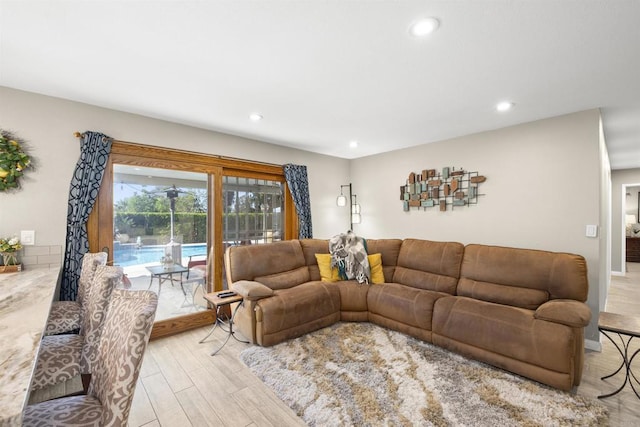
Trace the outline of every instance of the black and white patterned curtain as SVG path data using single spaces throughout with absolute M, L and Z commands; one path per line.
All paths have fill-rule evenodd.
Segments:
M 83 256 L 89 249 L 86 223 L 96 200 L 112 146 L 112 138 L 97 132 L 84 132 L 81 137 L 81 149 L 80 156 L 71 180 L 68 205 L 66 241 L 60 293 L 60 300 L 75 300 L 76 298 Z
M 292 196 L 298 217 L 299 239 L 312 238 L 312 226 L 309 190 L 306 166 L 289 164 L 283 166 L 285 178 Z

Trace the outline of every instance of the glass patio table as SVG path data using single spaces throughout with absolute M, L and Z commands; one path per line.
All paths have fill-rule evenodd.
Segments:
M 158 279 L 158 295 L 160 294 L 162 285 L 165 281 L 169 280 L 173 286 L 174 281 L 179 281 L 183 294 L 186 295 L 183 285 L 183 273 L 187 273 L 189 269 L 179 264 L 173 264 L 168 266 L 164 265 L 148 266 L 145 267 L 151 274 L 149 289 L 152 287 L 154 277 Z M 174 274 L 179 274 L 179 279 L 174 278 Z

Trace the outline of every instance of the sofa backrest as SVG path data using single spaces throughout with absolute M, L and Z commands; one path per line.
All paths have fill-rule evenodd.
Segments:
M 400 249 L 402 243 L 402 239 L 366 239 L 367 247 L 367 253 L 370 254 L 380 253 L 381 255 L 384 276 L 385 278 L 385 282 L 391 282 L 393 277 L 398 260 Z
M 585 259 L 579 255 L 537 250 L 470 244 L 465 247 L 460 279 L 457 289 L 457 294 L 491 302 L 511 305 L 529 309 L 534 309 L 550 299 L 571 299 L 585 302 L 588 295 L 587 265 Z
M 288 240 L 268 244 L 268 249 L 260 245 L 233 246 L 228 248 L 225 254 L 225 266 L 227 270 L 227 277 L 232 283 L 241 280 L 257 281 L 275 290 L 289 288 L 310 281 L 309 271 L 306 265 L 304 255 L 299 240 Z
M 391 281 L 395 269 L 402 240 L 400 239 L 366 239 L 367 253 L 369 254 L 380 253 L 382 258 L 383 272 L 385 277 L 385 281 Z M 301 239 L 300 243 L 309 272 L 310 280 L 321 280 L 321 278 L 315 255 L 317 253 L 325 254 L 329 253 L 329 241 L 326 239 Z
M 410 239 L 404 239 L 401 245 L 392 281 L 401 284 L 417 288 L 447 293 L 455 295 L 465 246 L 456 242 L 438 242 L 426 240 Z
M 305 263 L 308 267 L 310 280 L 319 281 L 321 278 L 315 254 L 328 254 L 329 252 L 328 240 L 324 239 L 301 239 L 300 243 L 303 253 L 305 259 Z

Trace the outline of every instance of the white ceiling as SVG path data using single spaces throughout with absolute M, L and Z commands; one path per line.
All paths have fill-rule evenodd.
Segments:
M 0 0 L 0 85 L 243 136 L 343 158 L 354 158 L 588 109 L 601 108 L 612 169 L 640 167 L 640 0 L 519 0 L 402 1 L 398 0 L 216 1 L 56 1 Z M 409 25 L 420 17 L 437 16 L 441 28 L 427 39 L 415 39 L 408 34 Z M 497 113 L 493 106 L 503 99 L 517 104 L 510 113 Z M 258 123 L 247 119 L 253 111 L 265 117 Z M 351 140 L 360 142 L 356 149 L 348 147 Z

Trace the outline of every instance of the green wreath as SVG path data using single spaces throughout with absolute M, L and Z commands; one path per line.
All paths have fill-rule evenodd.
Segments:
M 0 191 L 7 191 L 13 189 L 19 188 L 19 178 L 23 175 L 23 171 L 27 168 L 31 166 L 31 159 L 23 150 L 21 146 L 24 142 L 14 136 L 10 133 L 0 130 Z

